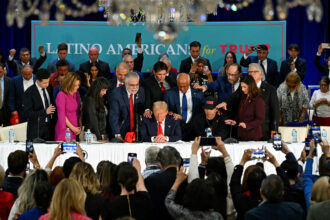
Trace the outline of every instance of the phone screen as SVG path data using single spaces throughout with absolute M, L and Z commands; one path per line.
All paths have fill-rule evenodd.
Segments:
M 189 172 L 190 162 L 190 158 L 184 158 L 183 161 L 183 166 L 185 169 L 185 174 L 188 174 Z
M 276 150 L 281 150 L 282 148 L 281 138 L 281 134 L 280 133 L 276 133 L 275 135 L 274 133 L 273 140 L 273 148 Z
M 310 143 L 313 138 L 306 138 L 305 141 L 305 148 L 306 156 L 308 156 L 310 151 Z M 316 156 L 317 154 L 317 148 L 315 148 L 313 154 L 313 156 Z
M 61 151 L 64 152 L 68 152 L 72 153 L 76 152 L 76 150 L 77 144 L 75 143 L 62 143 L 61 146 Z
M 321 141 L 321 134 L 320 127 L 318 126 L 312 126 L 312 134 L 315 141 L 315 143 L 320 143 Z
M 127 162 L 132 163 L 134 158 L 135 160 L 137 158 L 137 154 L 135 153 L 128 153 L 128 155 Z
M 34 150 L 33 146 L 33 142 L 29 140 L 27 141 L 26 142 L 26 152 L 27 154 L 32 153 L 33 153 L 33 148 Z
M 254 159 L 261 159 L 266 157 L 265 152 L 265 150 L 263 149 L 256 149 L 255 151 L 254 149 L 251 155 L 251 158 Z
M 200 144 L 200 146 L 216 146 L 216 141 L 214 137 L 201 137 Z

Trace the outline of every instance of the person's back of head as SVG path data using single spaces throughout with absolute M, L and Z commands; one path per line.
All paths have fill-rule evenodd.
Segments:
M 282 179 L 278 176 L 273 174 L 268 176 L 262 181 L 261 188 L 261 194 L 263 195 L 264 199 L 270 202 L 281 202 L 284 192 L 284 185 Z
M 324 154 L 320 157 L 319 162 L 319 173 L 322 177 L 322 175 L 326 175 L 330 176 L 330 158 L 327 158 L 325 154 Z
M 64 172 L 63 171 L 63 167 L 59 166 L 56 166 L 50 174 L 49 177 L 50 183 L 52 186 L 56 186 L 63 178 L 65 178 Z
M 262 168 L 261 168 L 258 166 L 257 165 L 247 177 L 246 184 L 247 189 L 250 193 L 251 196 L 256 197 L 260 197 L 259 191 L 263 181 L 266 177 L 266 175 Z
M 313 204 L 328 200 L 330 199 L 330 179 L 328 176 L 324 176 L 319 178 L 318 179 L 313 185 L 311 191 L 310 203 Z
M 184 194 L 183 199 L 183 206 L 191 210 L 192 211 L 207 211 L 215 208 L 216 204 L 215 190 L 211 184 L 205 180 L 199 179 L 194 179 L 187 187 Z
M 157 157 L 157 160 L 160 162 L 162 169 L 165 169 L 170 166 L 178 166 L 181 164 L 182 160 L 182 159 L 179 152 L 173 147 L 169 146 L 166 146 L 159 150 Z
M 298 165 L 297 161 L 291 160 L 286 160 L 282 162 L 280 166 L 282 167 L 280 168 L 283 168 L 288 178 L 292 180 L 296 180 L 297 179 L 299 170 L 298 169 Z
M 218 173 L 216 172 L 211 172 L 213 173 L 209 174 L 207 179 L 206 182 L 210 183 L 213 187 L 215 191 L 216 199 L 216 204 L 215 211 L 218 211 L 224 217 L 226 216 L 227 208 L 227 202 L 226 198 L 228 193 L 228 189 L 226 180 Z
M 24 174 L 28 162 L 28 158 L 25 152 L 21 150 L 17 150 L 9 154 L 7 161 L 8 163 L 8 168 L 11 175 L 17 175 Z
M 206 173 L 208 176 L 212 173 L 214 172 L 217 173 L 227 182 L 227 173 L 225 164 L 224 159 L 225 158 L 219 157 L 212 157 L 207 161 L 206 168 Z
M 71 157 L 67 159 L 66 159 L 63 165 L 63 171 L 66 179 L 67 178 L 69 177 L 71 172 L 73 168 L 76 163 L 81 162 L 81 159 L 77 157 Z
M 34 197 L 35 203 L 37 208 L 41 209 L 43 214 L 47 213 L 51 200 L 53 192 L 53 191 L 52 187 L 50 183 L 46 181 L 40 181 L 36 186 L 33 197 Z
M 112 183 L 117 181 L 114 178 L 116 170 L 117 165 L 114 164 L 110 162 L 103 165 L 102 169 L 100 171 L 99 176 L 98 174 L 100 184 L 102 189 L 104 189 L 105 187 L 109 187 L 114 184 Z
M 135 189 L 138 179 L 138 175 L 137 171 L 133 166 L 126 162 L 122 162 L 118 167 L 119 170 L 118 171 L 117 180 L 119 184 L 123 187 L 129 192 Z
M 108 160 L 103 160 L 99 162 L 96 168 L 97 175 L 100 175 L 101 171 L 102 171 L 103 167 L 109 164 L 110 164 L 112 163 Z
M 155 146 L 152 146 L 148 147 L 145 151 L 145 161 L 146 165 L 155 164 L 159 164 L 159 161 L 157 160 L 157 156 L 160 149 L 159 147 Z

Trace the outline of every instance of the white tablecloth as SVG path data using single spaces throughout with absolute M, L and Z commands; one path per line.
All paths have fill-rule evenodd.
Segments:
M 85 160 L 92 165 L 96 171 L 97 164 L 102 160 L 108 160 L 116 164 L 127 160 L 127 153 L 137 153 L 137 158 L 140 160 L 142 169 L 145 169 L 145 149 L 150 146 L 157 146 L 161 147 L 166 146 L 173 146 L 178 150 L 183 158 L 189 158 L 191 154 L 191 143 L 187 142 L 182 142 L 180 143 L 167 143 L 163 144 L 147 143 L 136 143 L 132 144 L 126 143 L 102 143 L 87 145 L 85 143 L 81 143 L 81 147 L 88 153 L 88 158 Z M 226 148 L 233 161 L 234 165 L 237 165 L 240 161 L 245 149 L 253 148 L 254 149 L 261 148 L 264 144 L 270 152 L 274 154 L 280 164 L 285 159 L 285 155 L 280 151 L 275 151 L 270 143 L 262 142 L 241 142 L 237 144 L 225 144 Z M 48 144 L 34 144 L 35 151 L 37 155 L 41 167 L 45 167 L 52 156 L 55 148 L 58 145 Z M 4 142 L 0 144 L 0 163 L 4 169 L 7 169 L 7 158 L 10 152 L 17 150 L 21 150 L 25 151 L 25 143 L 16 143 L 12 144 Z M 294 144 L 288 144 L 289 149 L 293 152 L 297 159 L 299 158 L 304 145 L 303 143 L 298 143 Z M 56 166 L 62 166 L 65 160 L 70 157 L 76 155 L 71 153 L 67 153 L 58 157 L 55 162 L 53 168 Z M 271 163 L 267 162 L 263 165 L 267 174 L 276 173 L 275 169 Z M 219 152 L 212 150 L 211 156 L 220 156 Z M 255 160 L 248 162 L 245 167 L 251 164 L 256 164 Z M 319 160 L 314 160 L 315 171 Z M 318 146 L 318 158 L 321 154 L 321 150 Z

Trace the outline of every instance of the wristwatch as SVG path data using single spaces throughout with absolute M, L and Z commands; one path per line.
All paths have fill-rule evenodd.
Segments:
M 118 138 L 122 136 L 119 134 L 115 134 L 115 138 Z

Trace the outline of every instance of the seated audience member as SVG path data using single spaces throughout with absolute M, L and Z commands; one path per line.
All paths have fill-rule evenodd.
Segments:
M 244 219 L 245 213 L 249 210 L 254 208 L 258 206 L 261 201 L 260 190 L 261 183 L 264 178 L 266 178 L 266 175 L 262 167 L 256 165 L 252 165 L 246 168 L 244 175 L 242 185 L 241 182 L 241 177 L 243 172 L 244 166 L 251 158 L 252 151 L 253 150 L 249 149 L 244 151 L 240 164 L 235 166 L 230 183 L 230 189 L 234 205 L 237 212 L 237 220 Z
M 7 159 L 8 163 L 8 168 L 9 174 L 5 179 L 2 185 L 2 190 L 13 194 L 16 200 L 17 196 L 17 191 L 24 179 L 27 165 L 28 161 L 28 158 L 25 151 L 20 150 L 16 150 L 16 151 L 10 153 Z
M 53 192 L 53 190 L 51 184 L 47 181 L 42 181 L 37 183 L 33 192 L 33 197 L 29 199 L 33 199 L 35 204 L 34 208 L 28 210 L 20 215 L 19 214 L 18 220 L 38 220 L 40 216 L 41 216 L 47 213 L 51 200 Z
M 53 89 L 55 90 L 56 86 L 57 88 L 63 80 L 65 76 L 69 73 L 69 68 L 68 70 L 69 64 L 66 60 L 58 60 L 56 64 L 56 72 L 52 73 L 50 76 L 50 83 Z M 49 73 L 51 73 L 50 71 Z
M 330 197 L 330 186 L 329 177 L 322 177 L 315 183 L 315 187 L 313 186 L 318 195 L 318 196 L 323 197 L 319 203 L 314 204 L 310 207 L 309 212 L 307 219 L 308 220 L 326 219 L 329 218 L 330 212 Z M 320 191 L 319 188 L 323 188 Z
M 176 86 L 175 80 L 172 77 L 166 76 L 167 72 L 167 68 L 166 64 L 160 61 L 158 61 L 153 65 L 154 74 L 147 78 L 143 83 L 143 85 L 145 92 L 146 111 L 145 116 L 149 117 L 150 119 L 152 112 L 149 110 L 151 109 L 154 102 L 158 101 L 162 101 L 165 91 L 170 89 Z
M 143 72 L 142 74 L 140 71 L 136 71 L 134 68 L 134 61 L 131 55 L 127 54 L 129 55 L 125 55 L 123 58 L 123 62 L 125 62 L 129 67 L 129 71 L 131 72 L 135 72 L 139 75 L 140 79 L 139 77 L 139 81 L 141 84 L 144 80 Z
M 91 218 L 94 219 L 99 219 L 100 213 L 101 215 L 101 211 L 105 198 L 99 191 L 100 185 L 100 184 L 97 177 L 95 172 L 94 172 L 93 168 L 90 164 L 82 162 L 78 162 L 74 167 L 71 173 L 70 174 L 70 178 L 77 180 L 79 184 L 83 187 L 86 193 L 85 207 L 86 215 Z
M 145 151 L 145 160 L 146 168 L 142 173 L 142 177 L 145 179 L 149 177 L 151 175 L 156 174 L 161 172 L 160 164 L 158 160 L 157 161 L 157 156 L 160 149 L 159 147 L 155 146 L 149 146 Z
M 47 214 L 41 216 L 38 220 L 57 219 L 74 219 L 91 220 L 91 218 L 85 216 L 85 211 L 84 207 L 85 203 L 86 195 L 83 188 L 80 183 L 73 179 L 63 179 L 57 186 L 55 189 L 50 206 L 49 211 Z
M 330 177 L 328 176 L 323 176 L 319 178 L 316 181 L 313 185 L 311 191 L 310 203 L 310 207 L 311 207 L 315 204 L 325 201 L 329 200 L 330 198 L 330 192 L 329 183 Z
M 278 86 L 278 69 L 276 61 L 269 58 L 268 57 L 268 47 L 265 45 L 261 45 L 257 46 L 261 49 L 257 50 L 257 56 L 248 56 L 253 53 L 253 50 L 250 48 L 247 49 L 246 52 L 240 61 L 240 64 L 245 67 L 248 67 L 250 63 L 258 63 L 262 68 L 265 77 L 267 82 L 273 86 L 276 87 Z
M 90 65 L 90 67 L 89 71 L 86 75 L 87 87 L 91 87 L 92 83 L 99 77 L 100 67 L 98 63 L 97 62 L 93 62 Z
M 0 64 L 0 78 L 2 90 L 2 95 L 0 101 L 0 126 L 6 126 L 10 125 L 10 114 L 9 103 L 8 101 L 10 92 L 11 82 L 12 81 L 11 78 L 7 77 L 5 74 L 5 64 L 1 63 Z
M 237 90 L 239 89 L 240 91 L 240 79 L 242 74 L 242 70 L 240 65 L 236 63 L 230 63 L 225 67 L 227 68 L 226 75 L 220 76 L 217 79 L 217 80 L 211 83 L 207 83 L 207 84 L 202 86 L 194 85 L 194 88 L 202 90 L 204 92 L 208 90 L 213 92 L 217 92 L 218 100 L 219 104 L 223 102 L 229 97 Z
M 247 74 L 241 81 L 241 88 L 244 94 L 241 97 L 238 113 L 235 120 L 226 120 L 226 124 L 238 125 L 237 132 L 238 139 L 243 141 L 256 140 L 256 141 L 261 140 L 262 136 L 262 124 L 265 118 L 265 103 L 262 98 L 260 90 L 257 86 L 253 77 Z
M 177 71 L 176 69 L 172 67 L 171 61 L 168 56 L 167 54 L 165 55 L 164 55 L 158 60 L 166 64 L 167 68 L 167 71 L 166 76 L 170 76 L 171 77 L 175 80 L 175 83 L 176 85 Z
M 44 46 L 39 46 L 38 50 L 40 54 L 40 55 L 39 59 L 33 58 L 31 58 L 30 53 L 30 51 L 26 48 L 22 48 L 20 51 L 20 60 L 15 60 L 14 57 L 15 53 L 16 55 L 16 50 L 12 48 L 9 52 L 9 56 L 7 62 L 7 63 L 9 67 L 13 72 L 14 76 L 21 74 L 22 69 L 24 65 L 29 65 L 33 67 L 33 72 L 36 73 L 41 65 L 43 64 L 47 57 L 47 56 L 44 50 Z
M 36 77 L 36 81 L 34 85 L 30 86 L 24 93 L 23 99 L 24 111 L 27 118 L 28 125 L 27 126 L 27 139 L 32 140 L 36 138 L 40 138 L 46 140 L 54 140 L 54 125 L 56 122 L 56 115 L 54 114 L 56 110 L 54 106 L 54 102 L 51 89 L 49 86 L 49 72 L 45 69 L 39 69 Z
M 225 55 L 224 63 L 222 67 L 219 70 L 218 77 L 223 76 L 227 75 L 226 74 L 225 68 L 227 64 L 233 63 L 237 63 L 237 59 L 235 53 L 231 51 L 228 51 Z
M 18 192 L 18 197 L 15 202 L 10 212 L 9 219 L 13 219 L 15 215 L 19 215 L 34 208 L 36 206 L 35 201 L 33 198 L 34 193 L 38 183 L 46 181 L 47 183 L 48 181 L 48 175 L 44 170 L 40 170 L 36 169 L 36 170 L 32 171 L 24 180 L 21 186 L 19 187 Z
M 1 185 L 3 184 L 5 177 L 5 172 L 2 166 L 0 164 L 0 219 L 7 220 L 11 209 L 14 203 L 15 199 L 12 193 L 4 191 Z
M 134 60 L 134 66 L 133 70 L 139 72 L 143 71 L 142 70 L 144 57 L 143 52 L 142 46 L 141 44 L 142 40 L 140 37 L 139 41 L 137 41 L 135 42 L 138 48 L 137 49 L 137 56 Z M 127 55 L 131 55 L 132 57 L 132 50 L 129 48 L 124 48 L 122 52 L 122 58 L 123 58 Z M 135 46 L 134 49 L 135 51 Z
M 80 77 L 75 73 L 68 73 L 63 80 L 60 87 L 60 91 L 56 98 L 56 102 L 58 118 L 55 128 L 55 141 L 65 141 L 65 134 L 68 127 L 71 134 L 71 140 L 76 140 L 76 136 L 80 134 L 81 130 L 81 127 L 79 118 L 81 113 L 80 110 L 81 105 L 78 90 L 80 83 Z
M 245 216 L 245 220 L 256 219 L 270 219 L 268 220 L 277 219 L 292 219 L 301 220 L 305 219 L 305 217 L 302 209 L 298 204 L 290 202 L 282 202 L 282 198 L 284 193 L 284 185 L 280 177 L 276 175 L 272 174 L 264 179 L 261 185 L 260 192 L 263 202 L 257 207 L 247 212 Z
M 151 209 L 152 203 L 148 192 L 144 184 L 143 178 L 141 174 L 140 162 L 135 158 L 132 165 L 124 162 L 119 165 L 117 180 L 121 188 L 121 194 L 117 196 L 106 201 L 103 207 L 102 214 L 102 219 L 107 220 L 117 219 L 120 217 L 129 216 L 135 219 L 140 220 L 146 220 L 151 219 Z
M 292 123 L 303 122 L 306 118 L 306 114 L 309 100 L 307 88 L 303 85 L 299 76 L 296 72 L 292 72 L 287 75 L 285 82 L 282 83 L 277 90 L 277 96 L 279 101 L 280 117 L 280 125 L 287 125 L 288 123 Z
M 59 166 L 56 166 L 51 172 L 49 175 L 49 179 L 50 183 L 53 187 L 56 187 L 59 182 L 63 179 L 65 178 L 64 171 L 63 172 L 63 167 Z
M 127 132 L 134 132 L 136 125 L 136 117 L 139 117 L 139 115 L 142 115 L 145 109 L 145 96 L 144 89 L 139 87 L 139 75 L 134 72 L 129 72 L 125 78 L 125 86 L 118 87 L 114 89 L 111 94 L 109 102 L 110 102 L 109 123 L 111 127 L 113 133 L 117 139 L 124 140 Z
M 190 51 L 190 57 L 187 58 L 181 61 L 180 68 L 180 73 L 195 73 L 197 66 L 196 59 L 198 59 L 200 54 L 201 45 L 200 42 L 196 41 L 194 41 L 190 43 L 189 53 Z M 208 59 L 206 59 L 208 68 L 211 72 L 212 70 L 210 63 Z
M 91 47 L 89 50 L 88 57 L 89 55 L 89 60 L 81 64 L 80 65 L 79 70 L 85 73 L 88 73 L 90 70 L 91 63 L 95 62 L 99 64 L 100 68 L 99 76 L 102 76 L 108 79 L 112 78 L 111 77 L 110 72 L 110 68 L 108 63 L 101 60 L 99 60 L 99 52 L 97 48 L 95 47 Z
M 142 140 L 145 142 L 153 142 L 160 143 L 171 142 L 175 142 L 182 139 L 182 134 L 180 125 L 180 121 L 174 119 L 173 115 L 168 115 L 168 107 L 165 101 L 158 101 L 153 103 L 153 118 L 148 118 L 144 117 L 143 119 L 141 131 Z
M 280 73 L 280 77 L 279 84 L 280 84 L 285 81 L 286 78 L 288 74 L 292 72 L 296 72 L 299 76 L 302 82 L 304 78 L 306 71 L 306 62 L 305 60 L 298 57 L 300 50 L 299 46 L 296 44 L 290 44 L 288 47 L 288 51 L 289 57 L 287 60 L 283 60 L 281 64 Z
M 129 66 L 124 62 L 122 62 L 118 64 L 116 68 L 116 77 L 113 79 L 111 79 L 109 80 L 110 84 L 109 92 L 111 92 L 114 88 L 119 87 L 124 85 L 125 83 L 124 81 L 126 76 L 129 71 Z
M 53 73 L 57 71 L 57 62 L 61 60 L 63 60 L 67 61 L 68 65 L 68 71 L 71 72 L 75 72 L 75 65 L 67 59 L 66 59 L 68 52 L 68 45 L 65 43 L 60 43 L 59 45 L 58 43 L 57 52 L 58 58 L 56 58 L 48 63 L 47 69 L 49 73 Z
M 165 220 L 172 219 L 167 210 L 164 203 L 166 197 L 173 184 L 175 181 L 177 173 L 177 170 L 181 163 L 182 159 L 178 151 L 174 147 L 166 146 L 158 152 L 157 160 L 159 161 L 161 166 L 162 172 L 158 174 L 152 175 L 145 179 L 145 184 L 148 191 L 151 197 L 153 208 L 152 212 L 154 216 L 153 220 L 154 219 L 160 219 Z
M 203 106 L 204 111 L 194 116 L 183 131 L 183 140 L 188 141 L 194 140 L 197 136 L 207 137 L 207 129 L 210 129 L 213 137 L 220 137 L 224 139 L 228 136 L 229 132 L 229 127 L 225 124 L 225 120 L 229 118 L 216 109 L 217 103 L 216 97 L 208 96 Z
M 330 57 L 327 58 L 323 66 L 320 62 L 321 55 L 323 51 L 322 45 L 321 43 L 318 47 L 318 51 L 316 55 L 314 60 L 314 64 L 320 73 L 324 76 L 330 77 Z
M 166 91 L 164 95 L 164 100 L 168 106 L 169 113 L 173 115 L 176 120 L 180 118 L 182 129 L 192 118 L 192 117 L 202 111 L 202 106 L 205 102 L 204 95 L 202 92 L 192 88 L 190 85 L 190 78 L 188 74 L 184 73 L 180 73 L 177 77 L 177 87 L 171 89 Z
M 204 85 L 208 83 L 212 83 L 213 81 L 211 70 L 208 69 L 207 62 L 204 58 L 201 57 L 195 60 L 195 62 L 197 65 L 196 71 L 193 73 L 191 72 L 189 73 L 191 80 L 192 83 L 200 85 Z
M 330 126 L 330 94 L 329 87 L 330 81 L 328 76 L 323 76 L 320 81 L 320 89 L 315 91 L 314 92 L 310 102 L 310 107 L 314 108 L 313 121 L 315 124 L 322 126 Z
M 213 187 L 208 181 L 200 179 L 196 179 L 187 185 L 183 199 L 183 204 L 181 205 L 175 202 L 175 199 L 177 191 L 182 182 L 188 177 L 184 172 L 183 168 L 182 166 L 180 170 L 177 174 L 175 181 L 167 195 L 165 199 L 165 205 L 170 215 L 175 219 L 184 219 L 188 220 L 193 219 L 213 219 L 222 220 L 223 218 L 219 212 L 213 211 L 216 207 L 216 192 Z
M 83 103 L 82 112 L 82 125 L 85 126 L 85 131 L 90 128 L 91 133 L 96 135 L 97 140 L 109 140 L 106 129 L 107 123 L 107 110 L 104 101 L 103 97 L 107 92 L 109 85 L 108 81 L 103 76 L 95 80 L 92 85 L 87 92 Z
M 11 112 L 11 123 L 13 118 L 17 118 L 17 120 L 15 120 L 15 124 L 26 122 L 27 120 L 23 107 L 23 99 L 24 93 L 28 88 L 34 84 L 36 80 L 36 76 L 32 73 L 33 69 L 30 65 L 25 65 L 22 69 L 22 74 L 15 77 L 13 79 L 11 82 L 10 90 L 8 100 L 9 111 Z

